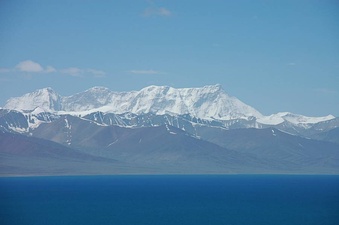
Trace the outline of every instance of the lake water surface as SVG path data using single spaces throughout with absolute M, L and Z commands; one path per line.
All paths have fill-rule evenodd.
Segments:
M 0 178 L 0 225 L 54 225 L 58 224 L 81 225 L 93 224 L 100 225 L 157 225 L 168 224 L 189 225 L 314 225 L 339 225 L 339 176 L 267 175 L 168 175 L 136 176 L 93 176 Z

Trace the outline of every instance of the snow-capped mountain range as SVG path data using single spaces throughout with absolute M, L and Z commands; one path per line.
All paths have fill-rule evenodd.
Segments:
M 286 112 L 265 116 L 252 107 L 247 105 L 235 97 L 229 96 L 219 84 L 197 88 L 187 88 L 177 89 L 165 86 L 149 86 L 139 91 L 123 92 L 115 92 L 103 87 L 94 87 L 86 91 L 69 96 L 61 96 L 51 88 L 40 89 L 22 96 L 9 99 L 4 107 L 0 109 L 0 169 L 0 173 L 17 175 L 28 174 L 101 174 L 124 173 L 324 173 L 338 173 L 339 163 L 339 118 L 330 115 L 323 117 L 308 117 Z
M 204 119 L 217 119 L 226 120 L 239 118 L 258 117 L 262 116 L 258 111 L 242 102 L 236 98 L 230 96 L 222 89 L 220 85 L 208 86 L 200 88 L 187 88 L 177 89 L 166 86 L 149 86 L 139 91 L 123 92 L 115 92 L 103 87 L 94 87 L 83 92 L 71 96 L 63 97 L 58 94 L 51 88 L 46 88 L 14 98 L 9 99 L 4 108 L 21 111 L 26 110 L 33 110 L 38 107 L 47 112 L 74 113 L 83 115 L 98 111 L 108 113 L 122 114 L 128 112 L 136 114 L 154 113 L 158 115 L 171 114 L 180 115 L 187 114 Z
M 62 96 L 57 93 L 51 88 L 46 88 L 40 89 L 22 96 L 9 99 L 3 108 L 23 112 L 29 112 L 33 114 L 37 114 L 43 112 L 55 113 L 60 115 L 65 114 L 78 115 L 85 116 L 92 113 L 97 112 L 120 114 L 129 113 L 140 115 L 150 113 L 157 115 L 189 115 L 192 117 L 210 121 L 212 120 L 225 121 L 241 119 L 242 120 L 251 120 L 255 118 L 257 123 L 267 125 L 278 125 L 285 122 L 291 123 L 297 125 L 302 125 L 313 124 L 334 119 L 335 117 L 331 115 L 320 117 L 308 117 L 287 112 L 279 113 L 268 116 L 264 116 L 254 108 L 244 103 L 238 99 L 227 94 L 220 85 L 211 85 L 198 88 L 183 88 L 177 89 L 166 86 L 151 86 L 143 88 L 139 91 L 123 92 L 115 92 L 103 87 L 93 87 L 83 92 L 68 96 Z
M 267 116 L 263 115 L 252 107 L 247 105 L 238 99 L 227 94 L 220 85 L 211 85 L 198 88 L 185 88 L 177 89 L 166 86 L 148 86 L 139 91 L 123 92 L 115 92 L 103 87 L 94 87 L 85 91 L 69 96 L 61 96 L 51 88 L 43 88 L 19 97 L 10 98 L 4 108 L 0 110 L 0 130 L 25 134 L 29 134 L 43 124 L 50 123 L 62 117 L 67 115 L 94 122 L 101 126 L 116 126 L 132 128 L 145 127 L 152 127 L 168 125 L 178 128 L 197 138 L 202 137 L 201 131 L 202 127 L 224 129 L 255 128 L 260 129 L 272 127 L 287 133 L 304 137 L 310 138 L 314 135 L 339 127 L 339 119 L 331 115 L 320 117 L 308 117 L 287 112 L 283 112 Z

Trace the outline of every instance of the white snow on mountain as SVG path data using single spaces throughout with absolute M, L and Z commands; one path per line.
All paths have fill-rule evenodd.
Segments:
M 148 113 L 152 113 L 160 115 L 167 114 L 178 114 L 176 115 L 189 114 L 204 119 L 217 119 L 224 120 L 253 117 L 260 117 L 262 116 L 258 111 L 242 102 L 238 99 L 230 96 L 224 91 L 220 85 L 212 85 L 199 88 L 185 88 L 177 89 L 166 86 L 149 86 L 139 91 L 123 92 L 115 92 L 103 87 L 95 87 L 80 93 L 71 96 L 63 97 L 56 94 L 52 89 L 48 88 L 43 89 L 18 97 L 9 99 L 4 108 L 19 110 L 34 110 L 37 106 L 46 111 L 50 111 L 75 114 L 79 113 L 83 114 L 98 111 L 115 113 L 119 114 L 129 112 L 137 114 Z
M 36 115 L 40 113 L 46 112 L 47 111 L 42 108 L 38 106 L 39 107 L 37 107 L 31 112 L 29 113 Z
M 61 98 L 52 88 L 48 87 L 49 88 L 45 88 L 37 90 L 31 93 L 28 93 L 20 97 L 11 98 L 9 99 L 4 107 L 6 109 L 11 109 L 20 111 L 27 110 L 34 110 L 37 108 L 39 108 L 45 111 L 57 111 L 61 109 L 61 105 L 60 102 Z
M 287 112 L 280 112 L 280 113 L 269 115 L 271 116 L 264 116 L 260 118 L 257 119 L 257 122 L 268 125 L 277 125 L 286 121 L 296 125 L 300 125 L 313 124 L 333 119 L 336 118 L 332 115 L 330 115 L 322 117 L 309 117 L 301 115 L 291 113 Z

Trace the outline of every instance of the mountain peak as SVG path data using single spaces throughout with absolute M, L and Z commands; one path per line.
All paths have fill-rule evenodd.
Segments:
M 42 89 L 45 90 L 49 92 L 54 92 L 54 91 L 51 87 L 47 87 Z
M 221 84 L 217 84 L 213 85 L 207 85 L 201 88 L 203 89 L 207 89 L 214 92 L 217 91 L 224 91 L 224 89 L 223 89 Z
M 9 99 L 4 107 L 5 108 L 10 109 L 14 109 L 19 111 L 26 110 L 34 110 L 38 107 L 46 111 L 57 111 L 61 109 L 60 102 L 60 98 L 61 98 L 52 88 L 48 87 L 46 88 L 38 89 L 31 93 L 28 93 L 20 97 L 16 97 L 12 98 Z
M 38 89 L 31 93 L 33 95 L 43 95 L 56 94 L 56 93 L 51 87 L 48 87 L 44 88 Z

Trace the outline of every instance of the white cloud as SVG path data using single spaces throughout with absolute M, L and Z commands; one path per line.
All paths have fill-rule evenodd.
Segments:
M 44 71 L 44 72 L 49 73 L 57 72 L 57 71 L 54 67 L 50 66 L 47 66 L 45 70 Z
M 71 67 L 62 69 L 56 69 L 56 68 L 52 66 L 48 66 L 44 67 L 42 66 L 38 63 L 31 60 L 27 60 L 19 63 L 13 69 L 9 68 L 0 68 L 0 73 L 21 72 L 27 73 L 26 74 L 26 76 L 30 76 L 34 73 L 59 73 L 68 75 L 81 77 L 86 76 L 99 77 L 103 77 L 107 74 L 104 71 L 95 69 L 84 69 L 75 67 Z
M 152 75 L 159 74 L 163 74 L 162 72 L 153 70 L 131 70 L 127 72 L 135 74 L 142 74 L 140 75 L 144 74 L 147 75 L 145 74 Z
M 70 67 L 72 68 L 67 68 L 60 70 L 61 73 L 73 76 L 81 76 L 81 75 L 83 72 L 83 70 L 75 67 Z
M 172 15 L 172 12 L 166 8 L 162 7 L 149 7 L 145 9 L 142 15 L 147 17 L 154 16 L 162 16 L 167 17 Z
M 57 71 L 54 67 L 50 66 L 48 66 L 45 68 L 44 68 L 38 63 L 31 60 L 27 60 L 19 63 L 15 66 L 15 70 L 22 72 L 35 73 L 50 73 L 57 72 Z M 12 70 L 8 69 L 6 70 L 3 71 L 5 72 L 9 72 Z
M 23 61 L 16 65 L 16 69 L 17 69 L 22 72 L 42 72 L 44 70 L 42 66 L 40 64 L 30 60 L 25 60 L 27 61 Z

